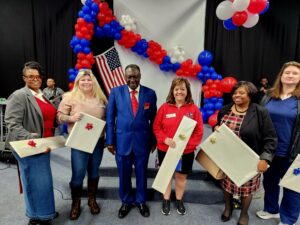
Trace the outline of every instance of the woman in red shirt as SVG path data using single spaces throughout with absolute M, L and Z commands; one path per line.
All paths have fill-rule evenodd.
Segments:
M 185 190 L 188 172 L 189 174 L 192 169 L 194 158 L 194 152 L 197 146 L 200 142 L 203 134 L 203 125 L 201 113 L 198 108 L 194 103 L 191 93 L 190 84 L 188 80 L 182 77 L 178 77 L 173 80 L 166 102 L 159 109 L 156 116 L 153 127 L 157 139 L 158 159 L 160 166 L 168 150 L 176 147 L 176 143 L 173 138 L 183 117 L 186 116 L 198 122 L 189 140 L 182 156 L 176 168 L 175 175 L 175 183 L 176 201 L 177 213 L 183 216 L 186 212 L 182 199 Z M 170 215 L 170 197 L 172 186 L 172 180 L 171 180 L 163 197 L 162 209 L 161 210 L 164 215 Z

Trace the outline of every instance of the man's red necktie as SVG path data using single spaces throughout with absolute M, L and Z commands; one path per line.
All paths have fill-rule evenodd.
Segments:
M 134 116 L 136 115 L 138 108 L 138 102 L 136 96 L 137 91 L 136 90 L 132 90 L 131 93 L 131 98 L 132 108 Z

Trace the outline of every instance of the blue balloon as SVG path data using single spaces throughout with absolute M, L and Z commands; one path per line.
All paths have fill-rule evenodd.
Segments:
M 83 17 L 85 21 L 89 23 L 90 22 L 92 22 L 92 18 L 89 14 L 85 14 L 87 15 L 83 15 L 85 16 Z
M 218 74 L 214 72 L 214 73 L 211 74 L 211 78 L 212 80 L 216 80 L 218 78 Z
M 212 103 L 216 103 L 218 100 L 218 98 L 216 97 L 212 97 L 210 98 Z
M 199 80 L 203 80 L 204 76 L 202 72 L 199 72 L 197 75 L 197 77 Z
M 204 74 L 204 79 L 207 80 L 211 78 L 211 75 L 209 73 L 205 73 L 207 74 Z
M 91 6 L 93 3 L 93 1 L 91 0 L 86 0 L 85 5 L 87 6 Z
M 261 15 L 265 13 L 269 8 L 270 4 L 268 0 L 266 6 L 263 10 L 264 11 L 262 11 L 258 14 Z
M 178 62 L 177 62 L 173 64 L 173 71 L 176 72 L 181 66 L 182 65 Z
M 114 36 L 115 41 L 116 40 L 120 40 L 122 37 L 121 33 L 117 32 L 116 32 Z
M 214 107 L 216 110 L 220 110 L 223 106 L 223 104 L 219 102 L 215 103 Z
M 93 11 L 97 13 L 98 11 L 99 13 L 99 8 L 97 3 L 92 3 L 91 7 Z
M 209 68 L 207 66 L 203 66 L 201 72 L 204 74 L 209 72 Z
M 76 75 L 73 74 L 69 76 L 69 80 L 70 82 L 74 82 L 76 78 Z
M 213 59 L 213 57 L 211 53 L 212 52 L 210 52 L 206 50 L 205 50 L 201 52 L 198 57 L 198 61 L 201 66 L 209 66 L 211 63 Z
M 210 103 L 210 98 L 204 98 L 204 104 Z
M 90 43 L 86 38 L 85 40 L 84 38 L 80 40 L 80 42 L 82 46 L 83 47 L 87 47 L 91 44 Z
M 76 52 L 76 54 L 82 51 L 82 46 L 79 44 L 77 44 L 74 48 L 73 50 L 75 54 Z
M 215 71 L 214 67 L 209 67 L 209 73 L 211 73 L 211 74 L 215 72 Z
M 89 54 L 91 51 L 89 47 L 85 47 L 84 46 L 83 51 L 85 54 Z
M 171 58 L 169 57 L 171 56 L 166 55 L 163 59 L 163 63 L 170 63 Z
M 224 99 L 223 98 L 219 98 L 218 101 L 220 103 L 224 103 Z
M 218 75 L 218 78 L 216 79 L 221 80 L 223 79 L 222 76 L 223 75 Z
M 209 102 L 209 103 L 204 104 L 203 108 L 206 110 L 213 110 L 214 108 L 214 104 Z
M 214 110 L 208 110 L 207 109 L 206 114 L 208 118 L 212 115 L 214 114 Z
M 233 30 L 237 29 L 237 26 L 233 24 L 232 19 L 233 18 L 229 18 L 229 19 L 223 21 L 223 25 L 225 29 L 229 30 Z
M 91 10 L 90 9 L 87 5 L 85 5 L 82 7 L 82 11 L 86 14 L 90 14 Z
M 81 18 L 83 18 L 85 14 L 81 9 L 78 13 L 78 16 Z

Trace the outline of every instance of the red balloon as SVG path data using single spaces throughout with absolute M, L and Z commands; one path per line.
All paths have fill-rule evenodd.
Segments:
M 210 87 L 213 83 L 213 80 L 211 79 L 209 79 L 206 81 L 206 85 Z
M 212 127 L 216 125 L 217 123 L 217 113 L 214 113 L 214 114 L 210 116 L 208 120 L 208 124 Z
M 69 90 L 72 90 L 74 85 L 74 83 L 69 83 L 68 86 L 69 86 Z
M 205 85 L 203 86 L 202 87 L 202 91 L 205 92 L 209 90 L 209 87 Z
M 209 90 L 205 92 L 204 93 L 204 97 L 207 98 L 211 98 L 212 96 L 211 92 Z
M 221 82 L 221 91 L 225 93 L 230 93 L 233 87 L 237 82 L 237 80 L 233 77 L 226 77 L 222 79 Z
M 268 0 L 250 0 L 250 3 L 247 9 L 250 13 L 255 14 L 262 12 L 265 8 L 267 4 Z
M 243 12 L 235 12 L 233 16 L 232 17 L 232 23 L 237 26 L 239 26 L 243 25 L 246 21 L 248 17 L 248 15 L 246 11 L 241 11 Z

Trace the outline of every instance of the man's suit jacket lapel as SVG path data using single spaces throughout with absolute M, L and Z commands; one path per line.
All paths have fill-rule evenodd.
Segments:
M 125 102 L 124 102 L 126 106 L 124 107 L 128 107 L 128 111 L 129 111 L 131 116 L 133 117 L 134 116 L 133 113 L 131 101 L 131 99 L 128 86 L 126 85 L 124 85 L 123 88 L 123 94 L 125 98 Z
M 145 91 L 143 87 L 143 86 L 140 85 L 139 97 L 138 106 L 138 110 L 136 116 L 137 117 L 139 113 L 143 112 L 144 103 L 145 95 L 144 91 Z

